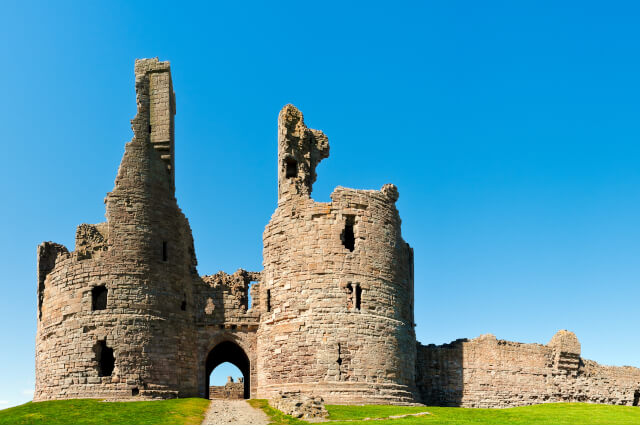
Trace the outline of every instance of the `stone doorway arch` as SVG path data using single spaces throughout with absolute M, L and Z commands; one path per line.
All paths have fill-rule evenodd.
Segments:
M 242 373 L 244 380 L 244 399 L 250 399 L 251 381 L 250 359 L 243 349 L 237 344 L 231 341 L 223 341 L 215 346 L 210 350 L 206 360 L 206 381 L 205 396 L 208 400 L 209 396 L 210 376 L 216 367 L 225 362 L 233 363 Z

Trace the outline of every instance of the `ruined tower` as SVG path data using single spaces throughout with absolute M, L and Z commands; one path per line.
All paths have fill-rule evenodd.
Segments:
M 174 125 L 175 103 L 169 64 L 155 59 L 136 60 L 135 69 L 137 104 L 137 116 L 132 120 L 133 138 L 126 146 L 113 191 L 105 197 L 107 222 L 93 225 L 83 224 L 77 228 L 75 251 L 71 252 L 61 245 L 45 241 L 38 249 L 38 320 L 36 346 L 36 388 L 34 400 L 91 397 L 111 398 L 192 396 L 197 394 L 195 331 L 193 315 L 192 282 L 198 279 L 191 231 L 187 220 L 178 207 L 174 194 Z
M 413 251 L 401 237 L 400 220 L 395 204 L 399 193 L 394 185 L 384 185 L 380 191 L 335 188 L 331 203 L 317 203 L 310 197 L 318 163 L 329 155 L 328 138 L 320 131 L 307 128 L 301 112 L 290 104 L 281 110 L 278 121 L 278 206 L 264 232 L 264 268 L 260 293 L 260 303 L 263 309 L 257 340 L 257 362 L 258 396 L 269 397 L 280 391 L 296 391 L 323 396 L 326 401 L 335 403 L 358 402 L 400 403 L 413 401 L 416 350 L 413 317 Z

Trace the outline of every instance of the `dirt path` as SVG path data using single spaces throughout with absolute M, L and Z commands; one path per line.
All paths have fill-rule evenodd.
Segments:
M 205 425 L 218 425 L 222 424 L 241 425 L 250 424 L 265 425 L 269 423 L 269 419 L 261 410 L 251 407 L 246 401 L 242 400 L 212 399 L 202 424 Z

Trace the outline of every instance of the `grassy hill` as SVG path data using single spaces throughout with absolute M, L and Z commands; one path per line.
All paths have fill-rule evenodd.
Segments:
M 640 408 L 633 407 L 572 403 L 555 403 L 506 409 L 482 409 L 427 407 L 402 407 L 386 405 L 348 406 L 338 405 L 327 405 L 330 417 L 326 424 L 640 424 Z M 96 400 L 75 400 L 29 403 L 0 411 L 0 424 L 200 424 L 210 401 L 203 399 L 192 398 L 145 402 L 103 402 Z M 250 400 L 252 405 L 265 411 L 274 424 L 308 424 L 303 421 L 285 415 L 269 406 L 266 400 Z M 409 414 L 429 412 L 429 415 L 413 416 Z M 389 417 L 410 415 L 402 418 Z

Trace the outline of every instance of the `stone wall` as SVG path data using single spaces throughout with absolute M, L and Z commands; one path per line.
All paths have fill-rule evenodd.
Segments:
M 209 386 L 209 399 L 242 399 L 244 396 L 244 385 L 243 378 L 238 378 L 238 382 L 234 382 L 232 377 L 228 377 L 227 382 L 224 386 Z
M 273 397 L 280 391 L 300 391 L 304 394 L 322 396 L 328 403 L 363 402 L 411 402 L 414 388 L 415 337 L 413 326 L 413 271 L 412 250 L 401 238 L 399 216 L 395 206 L 398 195 L 395 185 L 385 185 L 380 191 L 337 188 L 331 196 L 332 203 L 316 203 L 310 197 L 316 165 L 329 154 L 328 139 L 322 132 L 306 128 L 301 112 L 290 105 L 284 107 L 279 116 L 278 163 L 278 206 L 264 232 L 264 268 L 260 290 L 260 304 L 263 309 L 258 335 L 258 396 Z
M 247 397 L 255 397 L 257 385 L 256 370 L 257 365 L 256 336 L 260 318 L 261 308 L 258 296 L 260 287 L 260 273 L 246 271 L 241 269 L 230 275 L 222 272 L 209 276 L 204 276 L 193 285 L 196 303 L 196 314 L 195 318 L 198 340 L 198 382 L 201 396 L 206 396 L 206 390 L 210 390 L 209 385 L 209 375 L 220 363 L 227 362 L 233 363 L 243 372 L 244 378 L 243 387 L 247 387 Z M 249 308 L 249 293 L 253 302 Z
M 527 344 L 498 340 L 492 335 L 484 335 L 472 340 L 459 340 L 440 346 L 418 344 L 416 372 L 416 381 L 422 403 L 429 405 L 498 408 L 552 402 L 584 402 L 623 405 L 637 405 L 640 394 L 640 369 L 629 367 L 615 367 L 603 366 L 580 357 L 580 345 L 575 335 L 567 331 L 559 331 L 547 345 Z

